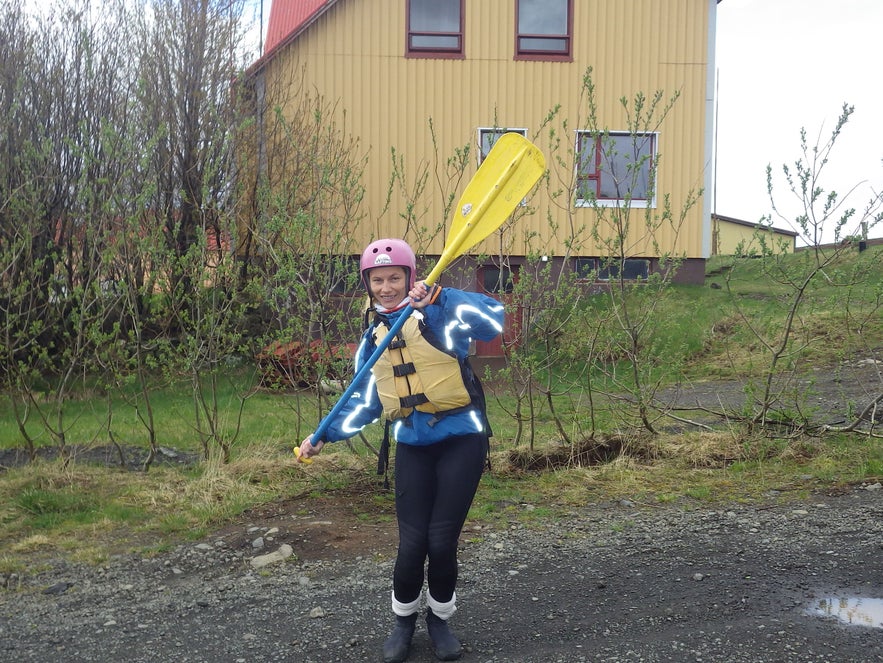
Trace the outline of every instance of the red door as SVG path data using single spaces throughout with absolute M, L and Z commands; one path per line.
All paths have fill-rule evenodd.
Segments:
M 504 356 L 504 348 L 516 345 L 520 330 L 522 318 L 522 312 L 521 307 L 512 308 L 513 297 L 511 293 L 518 276 L 518 266 L 500 266 L 489 264 L 480 267 L 478 271 L 478 290 L 493 297 L 507 306 L 503 332 L 490 341 L 483 341 L 477 340 L 475 345 L 476 357 L 499 357 Z

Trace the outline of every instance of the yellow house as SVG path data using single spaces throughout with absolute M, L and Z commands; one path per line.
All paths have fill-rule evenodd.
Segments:
M 705 191 L 711 191 L 716 0 L 272 0 L 264 55 L 246 72 L 256 102 L 258 127 L 275 111 L 303 114 L 294 101 L 302 91 L 328 99 L 340 126 L 357 139 L 366 160 L 361 179 L 365 193 L 352 244 L 359 247 L 380 236 L 403 236 L 427 256 L 441 254 L 445 232 L 419 232 L 440 223 L 498 135 L 508 129 L 525 134 L 545 153 L 550 173 L 520 210 L 524 216 L 475 249 L 473 270 L 461 287 L 490 287 L 506 253 L 506 270 L 531 254 L 603 279 L 607 274 L 602 260 L 619 245 L 624 273 L 639 278 L 658 267 L 660 255 L 683 257 L 677 281 L 703 282 L 705 259 L 712 254 L 711 209 Z M 259 137 L 255 162 L 272 169 L 273 156 Z
M 763 250 L 768 250 L 775 254 L 790 253 L 795 251 L 797 232 L 772 227 L 717 214 L 712 214 L 712 255 L 743 255 L 758 254 Z

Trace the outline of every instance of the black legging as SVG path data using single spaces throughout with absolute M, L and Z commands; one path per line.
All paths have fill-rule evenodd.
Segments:
M 399 548 L 394 570 L 393 586 L 396 599 L 403 603 L 411 603 L 419 597 L 424 578 L 424 563 L 428 555 L 428 585 L 433 599 L 444 604 L 452 599 L 457 581 L 457 555 L 458 539 L 483 471 L 488 451 L 488 437 L 478 434 L 453 438 L 427 446 L 396 444 L 395 467 L 395 492 L 399 534 Z

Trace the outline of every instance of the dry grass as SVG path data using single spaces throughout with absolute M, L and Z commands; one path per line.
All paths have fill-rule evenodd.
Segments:
M 722 468 L 734 462 L 744 460 L 752 455 L 753 446 L 734 432 L 702 432 L 667 434 L 655 436 L 645 434 L 598 436 L 586 439 L 572 446 L 555 444 L 533 449 L 514 449 L 506 452 L 505 459 L 509 467 L 530 472 L 554 470 L 564 468 L 600 466 L 625 458 L 646 462 L 663 462 L 682 467 L 703 468 Z

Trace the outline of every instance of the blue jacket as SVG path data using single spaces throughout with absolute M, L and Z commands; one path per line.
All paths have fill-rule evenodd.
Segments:
M 437 338 L 446 340 L 451 351 L 461 360 L 467 358 L 471 340 L 491 340 L 503 330 L 504 306 L 496 300 L 486 295 L 444 288 L 434 304 L 413 312 L 412 316 L 423 316 L 424 322 Z M 393 437 L 399 443 L 418 445 L 430 445 L 451 437 L 485 431 L 485 420 L 478 405 L 438 418 L 433 414 L 415 410 L 405 418 L 396 420 L 393 426 Z M 327 442 L 351 438 L 368 424 L 378 420 L 384 412 L 377 393 L 373 372 L 368 371 L 361 377 L 352 396 L 329 427 L 324 437 Z M 371 326 L 363 335 L 356 354 L 355 374 L 375 350 L 372 331 Z M 401 310 L 386 316 L 391 324 L 401 315 Z

